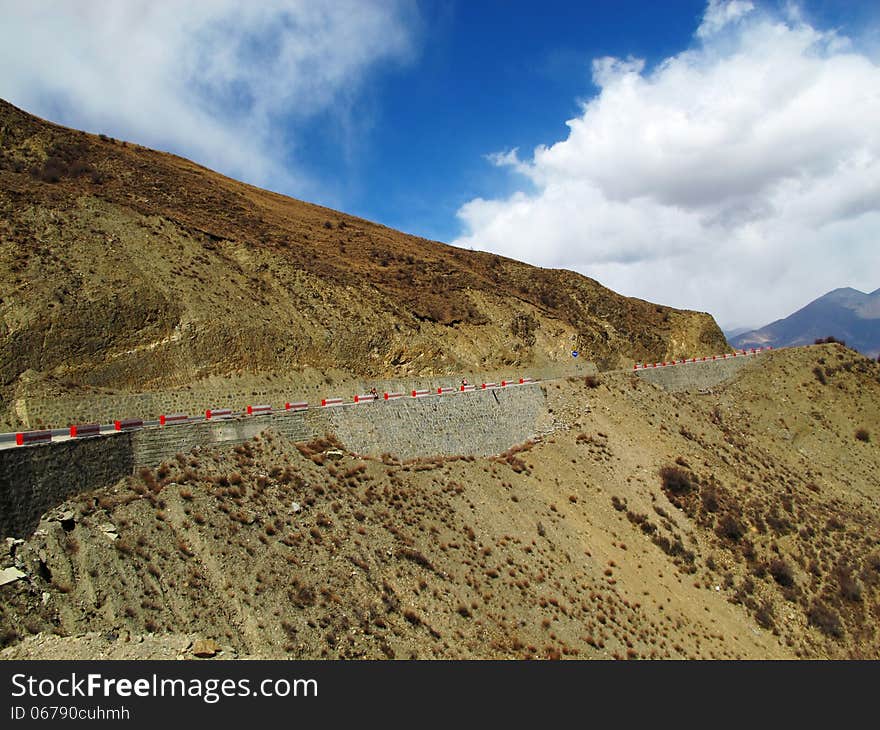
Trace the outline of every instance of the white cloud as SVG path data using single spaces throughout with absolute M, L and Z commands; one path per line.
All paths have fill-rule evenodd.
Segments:
M 754 10 L 753 3 L 743 0 L 710 0 L 704 13 L 702 21 L 696 32 L 697 37 L 704 38 L 717 33 L 724 28 Z
M 845 38 L 810 26 L 790 8 L 783 20 L 743 2 L 724 3 L 711 1 L 696 34 L 694 46 L 646 71 L 641 60 L 597 59 L 592 77 L 600 92 L 583 105 L 580 116 L 568 122 L 568 139 L 535 149 L 531 159 L 521 159 L 516 151 L 493 158 L 530 179 L 534 192 L 519 192 L 506 199 L 469 201 L 457 212 L 465 230 L 456 245 L 490 250 L 543 265 L 576 269 L 625 294 L 713 313 L 722 325 L 763 324 L 787 314 L 833 287 L 851 285 L 870 292 L 880 285 L 880 67 Z
M 363 0 L 335 0 L 331 3 L 316 3 L 305 0 L 198 0 L 184 3 L 173 0 L 78 0 L 64 3 L 45 0 L 0 0 L 0 96 L 31 112 L 83 128 L 186 154 L 206 165 L 254 183 L 295 191 L 307 184 L 299 172 L 284 168 L 283 157 L 296 146 L 295 125 L 325 111 L 344 107 L 359 90 L 366 74 L 379 63 L 404 61 L 412 55 L 411 19 L 401 3 Z

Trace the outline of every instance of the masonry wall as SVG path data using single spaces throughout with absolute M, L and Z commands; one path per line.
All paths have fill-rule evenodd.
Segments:
M 544 410 L 544 392 L 540 386 L 525 386 L 427 398 L 368 403 L 345 409 L 324 410 L 310 415 L 320 417 L 311 421 L 315 432 L 331 431 L 351 450 L 358 453 L 376 455 L 387 452 L 403 459 L 440 454 L 461 454 L 484 455 L 499 453 L 536 435 L 538 419 Z
M 762 355 L 750 355 L 720 360 L 692 363 L 633 371 L 638 377 L 673 392 L 680 391 L 696 391 L 717 386 L 729 380 L 743 368 L 755 362 Z
M 239 444 L 270 428 L 294 441 L 305 441 L 331 432 L 351 451 L 369 456 L 389 453 L 403 459 L 422 456 L 467 454 L 484 455 L 499 453 L 538 434 L 545 407 L 544 386 L 530 385 L 414 399 L 408 398 L 329 408 L 313 408 L 303 412 L 289 412 L 223 421 L 211 421 L 142 430 L 103 437 L 0 450 L 0 536 L 23 536 L 31 533 L 44 512 L 77 492 L 109 486 L 142 466 L 155 466 L 195 447 Z
M 303 412 L 286 412 L 227 421 L 203 422 L 161 429 L 145 429 L 134 434 L 133 441 L 135 465 L 156 465 L 196 446 L 242 443 L 268 427 L 294 441 L 304 441 L 332 433 L 352 452 L 378 456 L 386 452 L 403 459 L 442 454 L 462 454 L 485 455 L 498 453 L 535 435 L 538 421 L 544 410 L 544 392 L 540 386 L 520 386 L 502 389 L 449 394 L 441 397 L 407 398 L 328 408 L 313 408 Z
M 0 452 L 0 537 L 29 535 L 36 527 L 42 514 L 71 496 L 87 490 L 109 485 L 133 473 L 135 465 L 131 434 L 121 433 L 103 437 L 5 449 Z

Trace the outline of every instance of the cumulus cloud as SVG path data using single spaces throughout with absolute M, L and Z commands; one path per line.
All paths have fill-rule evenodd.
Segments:
M 78 0 L 71 2 L 0 0 L 0 96 L 27 110 L 75 126 L 108 133 L 193 157 L 202 163 L 253 183 L 295 190 L 306 184 L 302 175 L 284 164 L 285 154 L 296 150 L 296 126 L 327 110 L 346 107 L 371 69 L 384 62 L 403 62 L 413 54 L 412 19 L 402 3 L 365 0 L 335 0 L 331 3 L 316 3 L 305 0 L 199 0 L 184 3 L 173 0 Z
M 457 212 L 465 230 L 456 245 L 485 249 L 544 265 L 576 269 L 625 294 L 713 313 L 723 326 L 760 325 L 787 314 L 833 287 L 851 285 L 870 292 L 880 286 L 880 257 L 877 252 L 880 219 L 880 67 L 842 35 L 810 26 L 793 8 L 780 18 L 747 2 L 711 0 L 689 48 L 648 70 L 640 59 L 599 58 L 593 62 L 593 80 L 599 90 L 568 123 L 567 139 L 535 149 L 530 159 L 521 159 L 516 150 L 494 155 L 490 160 L 528 178 L 532 186 L 505 199 L 471 199 Z

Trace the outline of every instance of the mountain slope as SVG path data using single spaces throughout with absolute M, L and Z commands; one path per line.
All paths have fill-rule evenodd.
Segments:
M 880 352 L 880 289 L 868 294 L 849 288 L 840 288 L 827 293 L 786 318 L 778 320 L 762 328 L 730 338 L 731 344 L 736 348 L 769 345 L 777 347 L 811 344 L 817 339 L 832 336 L 870 357 L 876 357 Z
M 291 374 L 304 367 L 386 377 L 567 362 L 573 344 L 602 368 L 626 365 L 633 361 L 708 354 L 727 348 L 723 335 L 710 315 L 680 311 L 617 295 L 591 279 L 566 271 L 541 269 L 487 253 L 465 250 L 410 236 L 373 223 L 237 182 L 178 157 L 47 123 L 0 100 L 0 395 L 11 402 L 22 387 L 48 393 L 93 387 L 132 391 L 182 386 L 207 377 L 236 373 Z

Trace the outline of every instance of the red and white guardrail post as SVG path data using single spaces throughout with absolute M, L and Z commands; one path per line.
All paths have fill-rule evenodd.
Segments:
M 52 441 L 52 434 L 51 430 L 38 430 L 40 431 L 16 432 L 16 444 L 20 446 L 37 443 L 47 443 Z

